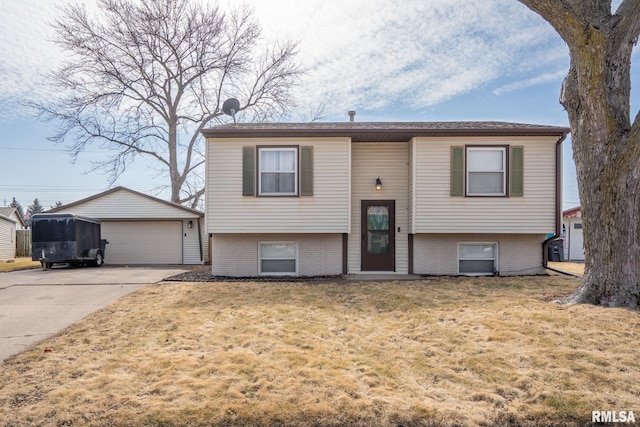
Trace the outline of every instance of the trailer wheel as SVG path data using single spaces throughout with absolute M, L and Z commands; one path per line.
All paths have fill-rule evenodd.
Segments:
M 44 271 L 48 270 L 52 268 L 53 263 L 49 263 L 42 261 L 41 264 Z
M 102 266 L 104 263 L 104 261 L 102 253 L 99 250 L 96 254 L 96 257 L 94 263 L 95 266 L 98 267 Z

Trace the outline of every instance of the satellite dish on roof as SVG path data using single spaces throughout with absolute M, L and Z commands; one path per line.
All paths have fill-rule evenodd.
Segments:
M 239 101 L 235 98 L 230 98 L 223 102 L 222 109 L 224 113 L 225 114 L 233 117 L 234 123 L 235 124 L 236 123 L 235 114 L 239 111 L 240 107 L 240 105 Z

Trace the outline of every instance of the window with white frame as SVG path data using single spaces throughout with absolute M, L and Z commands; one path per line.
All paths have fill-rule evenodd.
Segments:
M 458 243 L 458 268 L 459 274 L 486 275 L 492 275 L 497 273 L 498 269 L 498 243 Z
M 259 169 L 258 180 L 259 195 L 297 195 L 298 191 L 298 174 L 297 170 L 298 156 L 298 151 L 297 147 L 258 147 L 258 165 Z
M 298 243 L 294 242 L 259 242 L 259 275 L 298 275 Z
M 467 147 L 467 175 L 466 179 L 467 187 L 467 195 L 474 196 L 502 196 L 506 195 L 506 166 L 507 152 L 506 147 Z

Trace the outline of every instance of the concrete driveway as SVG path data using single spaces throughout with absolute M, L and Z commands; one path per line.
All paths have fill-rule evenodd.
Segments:
M 29 346 L 52 335 L 118 299 L 148 284 L 157 283 L 168 277 L 188 271 L 179 267 L 112 267 L 105 266 L 98 268 L 76 268 L 56 267 L 47 271 L 40 269 L 26 270 L 0 274 L 0 362 L 24 350 Z

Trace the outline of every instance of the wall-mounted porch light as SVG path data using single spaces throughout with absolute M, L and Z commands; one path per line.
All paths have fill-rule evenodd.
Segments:
M 189 220 L 187 224 L 188 229 L 192 229 L 193 225 L 193 221 L 191 220 Z
M 380 178 L 378 177 L 375 182 L 375 188 L 377 191 L 382 190 L 382 182 Z

